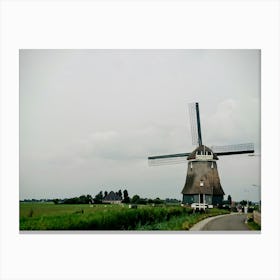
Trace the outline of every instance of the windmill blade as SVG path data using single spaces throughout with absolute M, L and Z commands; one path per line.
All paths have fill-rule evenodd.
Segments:
M 197 145 L 198 143 L 198 139 L 197 122 L 195 108 L 195 103 L 189 103 L 188 106 L 189 110 L 189 114 L 191 129 L 192 143 L 193 145 Z
M 172 158 L 168 159 L 159 159 L 149 160 L 148 162 L 149 166 L 154 166 L 171 165 L 178 164 L 187 163 L 187 158 Z
M 192 143 L 193 145 L 198 146 L 202 145 L 202 140 L 201 131 L 200 120 L 199 107 L 198 103 L 190 103 L 188 104 L 189 110 L 189 114 L 191 127 Z
M 211 148 L 216 155 L 219 156 L 232 155 L 237 154 L 241 154 L 254 153 L 254 144 L 252 143 L 245 143 L 243 144 L 228 145 L 222 146 L 212 146 Z
M 187 158 L 190 153 L 180 153 L 178 154 L 173 154 L 156 156 L 152 156 L 148 157 L 148 162 L 150 166 L 166 165 L 173 164 L 177 164 L 187 162 Z

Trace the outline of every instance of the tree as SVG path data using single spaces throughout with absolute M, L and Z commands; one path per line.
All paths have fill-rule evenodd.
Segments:
M 88 194 L 86 197 L 86 203 L 88 204 L 93 202 L 93 200 L 92 196 Z
M 106 190 L 104 193 L 104 199 L 108 194 L 108 192 Z
M 247 205 L 248 201 L 246 200 L 242 200 L 241 202 L 240 200 L 240 205 L 245 206 Z
M 122 200 L 122 191 L 120 189 L 117 194 L 118 194 L 118 195 Z
M 58 204 L 59 200 L 60 199 L 53 199 L 54 204 Z
M 94 201 L 94 203 L 98 204 L 102 203 L 103 196 L 103 192 L 101 191 L 95 196 Z
M 74 198 L 65 199 L 64 202 L 64 204 L 79 204 L 80 203 L 80 199 L 78 197 L 74 197 Z
M 103 197 L 103 192 L 101 191 L 100 190 L 99 195 L 102 199 Z
M 123 198 L 124 196 L 123 201 L 125 203 L 129 203 L 130 201 L 130 199 L 128 195 L 128 191 L 126 190 L 124 190 L 123 193 Z
M 87 199 L 85 195 L 81 195 L 79 198 L 79 204 L 86 204 L 87 203 Z
M 230 195 L 229 194 L 227 199 L 230 206 L 232 203 L 232 199 Z
M 134 195 L 131 200 L 131 202 L 137 204 L 139 202 L 140 198 L 140 196 L 138 195 Z
M 124 198 L 128 197 L 128 191 L 125 189 L 123 192 Z
M 160 198 L 156 197 L 158 198 L 154 199 L 153 203 L 158 204 L 164 203 L 163 202 Z
M 153 202 L 153 199 L 150 198 L 150 200 L 149 198 L 147 202 L 150 204 L 154 203 Z

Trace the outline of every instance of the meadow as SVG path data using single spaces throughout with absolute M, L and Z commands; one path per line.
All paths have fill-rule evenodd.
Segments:
M 187 230 L 193 225 L 199 221 L 207 217 L 228 213 L 228 211 L 219 209 L 208 209 L 206 213 L 193 213 L 192 209 L 175 205 L 162 205 L 158 206 L 144 205 L 140 205 L 135 209 L 131 209 L 126 205 L 102 205 L 75 204 L 71 205 L 67 204 L 37 203 L 26 203 L 20 202 L 20 230 L 140 230 Z

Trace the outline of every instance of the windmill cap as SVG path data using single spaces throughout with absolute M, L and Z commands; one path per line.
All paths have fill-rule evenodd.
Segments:
M 204 145 L 201 145 L 195 149 L 187 158 L 187 160 L 197 159 L 196 158 L 197 153 L 199 155 L 205 155 L 204 153 L 207 152 L 206 154 L 206 156 L 209 152 L 211 156 L 212 155 L 213 155 L 213 159 L 216 160 L 218 160 L 218 158 L 216 154 L 208 147 Z

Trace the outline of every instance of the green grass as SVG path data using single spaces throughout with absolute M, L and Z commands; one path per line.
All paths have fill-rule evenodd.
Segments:
M 191 213 L 183 214 L 179 216 L 173 217 L 170 220 L 152 224 L 150 225 L 146 225 L 140 226 L 136 229 L 138 230 L 189 230 L 193 225 L 202 220 L 208 217 L 210 217 L 229 213 L 230 212 L 226 210 L 216 209 L 210 209 L 205 213 Z
M 212 209 L 207 213 L 202 214 L 198 213 L 193 214 L 191 209 L 178 206 L 161 206 L 155 207 L 143 205 L 135 209 L 129 209 L 127 205 L 57 205 L 45 203 L 20 203 L 20 230 L 188 230 L 193 224 L 206 217 L 225 213 L 225 210 Z
M 257 224 L 259 223 L 254 222 L 253 218 L 253 214 L 251 213 L 250 212 L 247 216 L 247 225 L 250 230 L 254 230 L 259 231 L 261 230 L 261 225 Z
M 26 217 L 30 217 L 30 213 L 33 209 L 33 212 L 32 217 L 51 216 L 58 216 L 66 214 L 73 214 L 77 213 L 82 210 L 83 210 L 85 214 L 105 211 L 108 209 L 118 209 L 122 206 L 116 205 L 90 205 L 92 206 L 85 204 L 61 204 L 39 203 L 20 203 L 20 218 Z
M 258 224 L 254 222 L 252 218 L 249 218 L 247 222 L 247 224 L 250 230 L 257 230 L 257 231 L 261 230 L 261 226 Z

